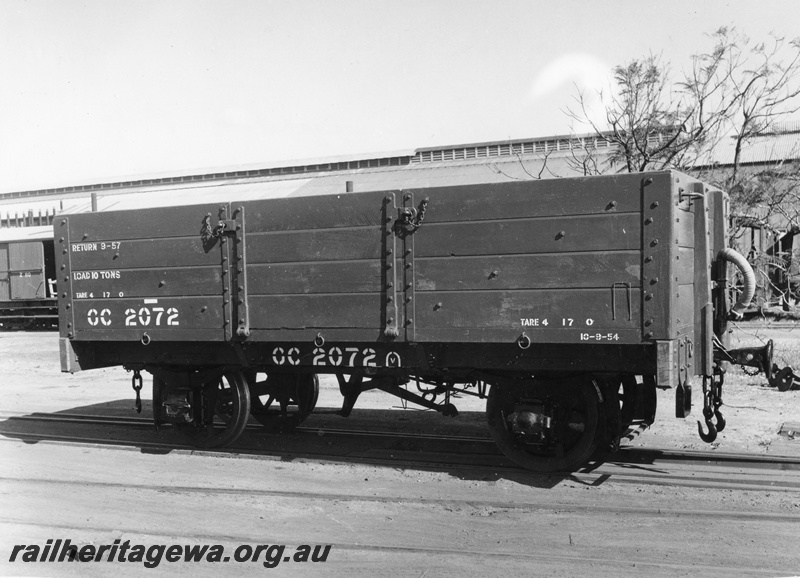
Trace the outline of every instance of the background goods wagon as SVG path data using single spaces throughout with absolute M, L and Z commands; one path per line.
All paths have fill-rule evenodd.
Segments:
M 450 401 L 453 391 L 487 397 L 487 422 L 500 449 L 523 466 L 540 471 L 571 469 L 582 465 L 597 448 L 617 448 L 621 435 L 653 423 L 657 388 L 674 388 L 678 417 L 690 412 L 692 376 L 701 376 L 708 438 L 725 425 L 720 413 L 722 376 L 714 357 L 715 341 L 721 348 L 729 306 L 725 296 L 726 261 L 738 258 L 725 248 L 727 201 L 725 194 L 677 172 L 667 172 L 282 198 L 63 216 L 54 222 L 63 371 L 121 365 L 134 371 L 135 390 L 141 387 L 141 370 L 153 374 L 154 420 L 177 425 L 203 447 L 225 445 L 241 435 L 250 413 L 265 424 L 290 428 L 313 411 L 318 392 L 317 374 L 335 374 L 343 397 L 342 415 L 348 415 L 362 391 L 377 388 L 451 416 L 458 412 Z
M 0 229 L 0 329 L 19 328 L 54 327 L 57 322 L 57 305 L 55 283 L 55 267 L 53 235 L 53 228 L 49 226 Z

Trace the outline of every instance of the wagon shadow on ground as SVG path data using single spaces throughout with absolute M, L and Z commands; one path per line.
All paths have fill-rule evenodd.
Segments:
M 245 433 L 229 448 L 213 449 L 214 453 L 241 458 L 277 460 L 291 462 L 298 460 L 314 460 L 389 468 L 441 472 L 462 480 L 490 483 L 506 480 L 527 486 L 543 489 L 555 487 L 565 480 L 579 485 L 599 486 L 614 477 L 608 474 L 595 474 L 588 478 L 567 473 L 542 475 L 522 469 L 503 455 L 490 438 L 483 411 L 467 411 L 454 418 L 445 418 L 432 411 L 392 409 L 355 409 L 348 418 L 340 417 L 336 408 L 319 408 L 295 431 L 281 433 L 269 430 L 251 418 Z M 121 399 L 49 413 L 37 413 L 8 417 L 0 423 L 0 436 L 33 444 L 43 441 L 133 447 L 147 454 L 168 454 L 179 451 L 205 456 L 208 452 L 191 445 L 184 434 L 171 426 L 153 427 L 151 400 L 142 400 L 142 413 L 135 413 L 132 399 Z M 657 451 L 626 447 L 624 454 L 625 469 L 654 470 L 653 463 L 658 457 Z M 599 460 L 588 464 L 579 472 L 592 474 L 603 462 Z

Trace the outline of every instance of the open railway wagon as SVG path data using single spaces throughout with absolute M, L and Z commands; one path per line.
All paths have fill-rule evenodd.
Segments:
M 744 308 L 752 295 L 751 285 L 736 305 L 729 303 L 725 282 L 729 260 L 752 277 L 745 260 L 725 247 L 727 195 L 681 173 L 667 172 L 293 197 L 62 216 L 54 222 L 58 273 L 62 369 L 67 372 L 118 365 L 131 369 L 138 400 L 143 370 L 153 375 L 154 422 L 174 424 L 203 448 L 226 445 L 241 435 L 250 414 L 266 425 L 288 430 L 315 409 L 319 374 L 335 374 L 343 396 L 342 415 L 349 415 L 360 393 L 376 388 L 447 415 L 457 415 L 453 393 L 486 396 L 488 426 L 503 453 L 523 466 L 538 471 L 573 470 L 588 461 L 596 449 L 616 449 L 623 435 L 654 422 L 657 389 L 672 389 L 679 418 L 690 412 L 692 381 L 703 386 L 703 438 L 710 441 L 723 426 L 721 357 L 729 308 Z

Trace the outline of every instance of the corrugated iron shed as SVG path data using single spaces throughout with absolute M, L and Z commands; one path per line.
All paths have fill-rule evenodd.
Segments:
M 772 164 L 800 160 L 800 120 L 777 124 L 768 131 L 750 139 L 743 145 L 740 157 L 740 163 L 745 165 L 762 164 Z M 727 137 L 716 146 L 710 158 L 703 160 L 701 164 L 728 166 L 733 165 L 735 154 L 735 138 Z
M 439 164 L 417 164 L 371 169 L 360 169 L 313 175 L 299 175 L 291 177 L 266 177 L 255 179 L 240 179 L 154 186 L 147 190 L 116 191 L 97 196 L 97 211 L 123 210 L 146 207 L 172 206 L 210 202 L 243 201 L 260 199 L 346 193 L 349 181 L 353 192 L 359 192 L 501 182 L 539 178 L 549 178 L 574 174 L 563 157 L 548 157 L 546 168 L 544 158 L 483 159 L 479 161 L 458 161 Z M 91 210 L 91 196 L 84 197 L 63 199 L 63 213 L 87 212 Z

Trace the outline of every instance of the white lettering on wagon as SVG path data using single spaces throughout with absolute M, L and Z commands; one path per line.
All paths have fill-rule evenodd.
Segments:
M 90 292 L 75 292 L 75 299 L 95 299 L 94 293 Z M 112 296 L 111 292 L 103 291 L 102 294 L 102 298 L 111 298 Z M 124 292 L 120 292 L 116 295 L 120 298 L 124 297 Z
M 87 313 L 87 322 L 92 326 L 98 326 L 98 324 L 102 324 L 103 326 L 107 326 L 111 325 L 111 318 L 110 320 L 111 313 L 109 309 L 103 309 L 99 312 L 95 309 L 90 309 Z
M 98 243 L 72 243 L 71 246 L 72 252 L 76 252 L 97 251 L 98 249 Z
M 278 347 L 273 350 L 273 354 L 272 358 L 275 365 L 283 365 L 287 363 L 290 365 L 299 365 L 300 361 L 299 354 L 299 349 L 295 347 L 291 348 L 286 352 L 282 347 Z
M 548 327 L 549 323 L 548 319 L 530 318 L 521 318 L 520 320 L 522 326 L 526 326 L 535 327 L 541 326 Z
M 119 250 L 121 246 L 121 241 L 105 241 L 103 242 L 71 243 L 71 248 L 72 252 L 85 252 L 111 250 Z
M 73 280 L 97 280 L 102 279 L 106 280 L 113 279 L 121 279 L 121 274 L 119 270 L 105 270 L 101 271 L 73 271 Z
M 378 367 L 376 360 L 378 354 L 374 348 L 341 347 L 333 346 L 328 348 L 315 347 L 312 352 L 311 365 L 315 366 Z M 299 365 L 301 361 L 300 350 L 296 347 L 287 348 L 278 346 L 272 350 L 272 362 L 276 365 Z M 396 352 L 390 350 L 385 357 L 385 367 L 401 367 L 402 363 L 400 355 Z
M 160 307 L 142 307 L 138 309 L 132 308 L 125 309 L 125 325 L 129 327 L 134 327 L 141 326 L 145 327 L 150 326 L 160 326 L 164 325 L 171 326 L 176 326 L 180 325 L 178 309 L 173 307 L 168 308 Z
M 547 327 L 549 323 L 548 319 L 534 318 L 520 318 L 520 324 L 524 327 L 538 327 L 542 326 Z M 575 318 L 562 318 L 562 327 L 572 327 L 575 321 Z M 585 326 L 593 326 L 596 321 L 592 318 L 585 318 Z
M 178 309 L 173 307 L 168 308 L 160 307 L 142 307 L 137 309 L 133 308 L 126 309 L 125 314 L 125 326 L 132 327 L 165 326 L 179 326 L 180 324 Z M 89 325 L 93 327 L 104 326 L 110 326 L 112 323 L 112 313 L 110 309 L 106 308 L 100 310 L 93 308 L 88 310 L 87 315 L 87 321 Z
M 580 341 L 617 341 L 620 339 L 618 333 L 608 333 L 604 334 L 598 333 L 594 334 L 584 333 L 580 333 Z

